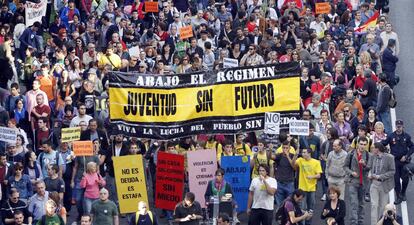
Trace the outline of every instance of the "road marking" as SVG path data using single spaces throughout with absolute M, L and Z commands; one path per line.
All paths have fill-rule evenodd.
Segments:
M 408 217 L 407 202 L 405 201 L 401 203 L 401 215 L 403 220 L 403 224 L 405 225 L 409 225 L 409 219 Z M 390 111 L 391 120 L 392 130 L 394 131 L 396 128 L 395 124 L 396 120 L 396 113 L 395 108 L 391 108 Z M 394 196 L 394 189 L 392 189 L 389 193 L 390 204 L 391 203 L 393 203 L 395 201 Z

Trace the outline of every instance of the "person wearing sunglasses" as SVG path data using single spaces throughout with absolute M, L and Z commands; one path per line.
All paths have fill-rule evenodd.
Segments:
M 14 216 L 18 211 L 22 213 L 24 217 L 23 221 L 25 225 L 26 224 L 32 224 L 32 217 L 29 212 L 27 208 L 27 204 L 23 201 L 20 199 L 20 195 L 19 191 L 15 188 L 11 188 L 9 198 L 5 201 L 3 203 L 1 207 L 2 220 L 3 224 L 17 224 L 15 220 L 15 216 Z
M 13 171 L 13 175 L 8 178 L 7 181 L 7 192 L 8 194 L 12 194 L 12 189 L 16 189 L 19 193 L 20 194 L 20 198 L 23 202 L 27 203 L 29 197 L 33 195 L 33 187 L 29 176 L 23 173 L 23 165 L 21 162 L 17 162 L 14 166 Z

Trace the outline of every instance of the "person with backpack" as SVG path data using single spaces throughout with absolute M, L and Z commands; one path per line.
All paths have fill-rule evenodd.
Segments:
M 302 203 L 302 207 L 309 211 L 313 211 L 315 203 L 315 196 L 318 179 L 322 178 L 321 177 L 322 171 L 321 162 L 318 160 L 311 157 L 312 149 L 308 148 L 306 149 L 302 149 L 301 154 L 302 152 L 302 157 L 297 159 L 295 162 L 295 170 L 299 172 L 299 180 L 298 185 L 299 189 L 304 191 L 305 202 Z M 306 220 L 304 224 L 309 225 L 311 221 Z
M 50 165 L 58 165 L 59 167 L 59 178 L 62 178 L 62 176 L 64 168 L 64 162 L 59 152 L 56 151 L 52 149 L 52 142 L 48 139 L 44 139 L 43 138 L 41 147 L 42 145 L 43 152 L 40 153 L 38 158 L 37 160 L 41 168 L 41 171 L 43 175 L 43 177 L 48 177 L 48 172 L 47 172 L 49 164 Z
M 65 225 L 64 221 L 63 220 L 60 216 L 56 214 L 56 210 L 57 206 L 55 202 L 52 200 L 47 200 L 45 204 L 45 210 L 46 214 L 42 216 L 40 220 L 37 221 L 36 225 L 46 225 L 50 224 L 59 225 Z
M 361 225 L 364 224 L 364 197 L 368 176 L 367 176 L 370 169 L 369 166 L 369 159 L 370 161 L 369 153 L 365 149 L 368 144 L 368 140 L 365 136 L 358 139 L 358 144 L 356 149 L 352 149 L 348 154 L 345 160 L 343 168 L 345 170 L 347 177 L 346 181 L 348 186 L 349 190 L 350 199 L 353 204 L 351 206 L 351 212 L 350 216 L 351 220 L 351 224 L 357 224 Z
M 335 139 L 333 142 L 333 151 L 329 152 L 328 155 L 326 163 L 326 168 L 325 173 L 327 178 L 328 184 L 329 187 L 333 186 L 337 186 L 340 190 L 340 193 L 342 193 L 339 197 L 343 200 L 344 200 L 345 192 L 345 172 L 343 168 L 347 154 L 347 153 L 343 148 L 343 144 L 342 144 L 340 139 Z
M 241 133 L 237 134 L 236 133 L 235 149 L 235 153 L 236 155 L 240 155 L 253 156 L 253 152 L 251 150 L 250 146 L 245 143 L 244 140 L 246 137 L 246 135 Z
M 273 165 L 274 161 L 272 159 L 270 150 L 266 149 L 265 146 L 266 145 L 265 141 L 261 139 L 257 139 L 258 144 L 257 149 L 258 147 L 258 151 L 254 153 L 252 160 L 250 162 L 252 170 L 252 174 L 251 175 L 252 179 L 258 177 L 259 177 L 259 173 L 258 169 L 259 165 L 263 164 L 267 165 L 270 169 L 269 174 L 270 177 L 274 177 L 274 169 Z
M 146 202 L 142 201 L 141 200 L 138 204 L 138 211 L 134 214 L 133 214 L 131 219 L 129 223 L 129 225 L 157 225 L 159 224 L 156 216 L 153 212 L 149 210 L 149 207 L 148 207 Z
M 285 200 L 283 202 L 278 209 L 275 216 L 276 217 L 276 221 L 278 221 L 278 224 L 283 225 L 298 225 L 303 223 L 303 221 L 310 220 L 312 217 L 312 212 L 302 210 L 301 205 L 301 204 L 304 199 L 305 195 L 304 191 L 303 191 L 299 189 L 295 189 L 292 194 Z
M 292 194 L 294 190 L 294 186 L 295 172 L 294 167 L 297 156 L 296 151 L 292 148 L 289 140 L 285 139 L 282 143 L 281 150 L 278 149 L 274 155 L 272 155 L 272 160 L 274 160 L 275 177 L 278 183 L 278 188 L 276 192 L 276 205 L 280 205 L 283 201 L 285 199 Z

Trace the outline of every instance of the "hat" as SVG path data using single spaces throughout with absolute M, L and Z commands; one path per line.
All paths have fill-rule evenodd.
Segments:
M 12 143 L 7 143 L 6 147 L 7 145 L 7 148 L 12 147 L 16 147 L 16 143 L 14 142 L 10 142 Z
M 332 74 L 329 72 L 325 72 L 323 73 L 325 76 L 332 77 Z
M 403 126 L 404 124 L 402 120 L 396 120 L 396 123 L 395 121 L 396 126 Z
M 180 15 L 178 13 L 174 13 L 174 17 L 180 17 Z
M 291 44 L 287 44 L 286 47 L 286 49 L 293 49 L 293 46 Z

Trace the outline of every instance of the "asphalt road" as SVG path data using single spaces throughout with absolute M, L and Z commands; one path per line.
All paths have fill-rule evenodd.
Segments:
M 412 112 L 414 112 L 414 94 L 413 90 L 414 76 L 412 73 L 413 69 L 414 55 L 414 47 L 412 39 L 414 36 L 414 29 L 413 20 L 411 16 L 414 9 L 414 0 L 398 0 L 396 1 L 390 1 L 390 8 L 391 10 L 390 19 L 393 25 L 394 29 L 399 35 L 400 47 L 400 51 L 397 72 L 402 80 L 395 89 L 398 102 L 396 110 L 396 117 L 404 121 L 406 131 L 414 137 L 414 119 L 412 116 Z M 414 225 L 414 215 L 412 214 L 414 211 L 414 194 L 414 185 L 411 181 L 407 193 L 407 200 L 408 216 L 410 224 Z M 319 190 L 316 196 L 316 204 L 312 224 L 324 224 L 324 222 L 320 220 L 320 215 L 324 202 L 320 201 L 321 194 Z M 365 225 L 370 223 L 370 203 L 365 203 Z M 73 207 L 68 220 L 68 224 L 72 224 L 72 223 L 76 217 L 76 212 Z M 243 224 L 247 224 L 247 217 L 244 213 L 238 216 Z M 127 224 L 126 218 L 121 218 L 120 224 L 123 225 Z M 348 213 L 351 203 L 347 197 L 346 199 Z M 159 224 L 168 224 L 166 220 L 161 219 Z M 401 208 L 398 206 L 398 212 L 401 213 Z M 347 219 L 347 224 L 349 224 L 349 219 Z

